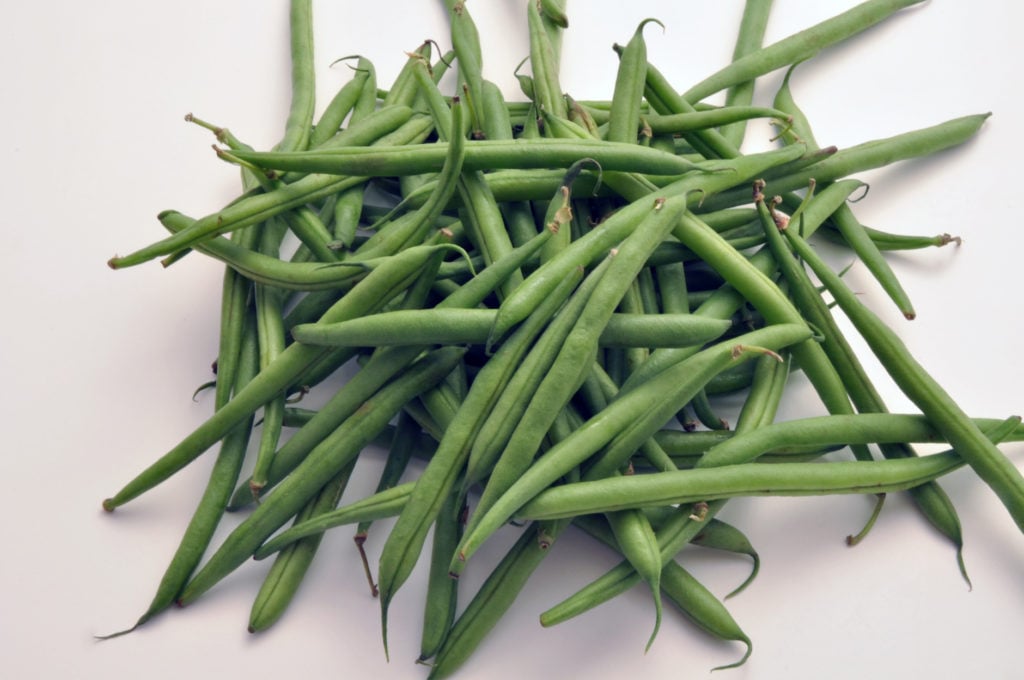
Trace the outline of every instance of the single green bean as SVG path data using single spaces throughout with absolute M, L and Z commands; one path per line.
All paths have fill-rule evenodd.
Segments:
M 781 463 L 769 466 L 730 465 L 722 467 L 615 477 L 564 485 L 544 490 L 513 514 L 518 519 L 556 519 L 597 512 L 754 496 L 793 496 L 856 493 L 882 493 L 906 489 L 935 479 L 961 467 L 965 463 L 957 454 L 950 452 L 915 458 L 874 461 L 844 461 L 824 463 Z
M 426 309 L 387 311 L 335 324 L 304 324 L 293 327 L 291 334 L 296 341 L 306 344 L 324 346 L 387 346 L 417 344 L 485 344 L 496 317 L 497 309 L 461 309 L 449 308 L 444 310 Z M 642 314 L 614 313 L 600 333 L 598 341 L 602 347 L 671 347 L 696 346 L 713 340 L 725 333 L 732 325 L 730 321 L 685 314 Z
M 772 0 L 746 0 L 732 57 L 734 62 L 763 47 L 763 41 L 766 30 L 772 4 Z M 725 108 L 732 109 L 751 104 L 754 95 L 755 83 L 754 78 L 743 82 L 737 83 L 727 88 L 725 98 Z M 724 127 L 719 131 L 725 139 L 739 149 L 742 144 L 745 134 L 745 122 L 737 122 Z
M 807 59 L 827 47 L 861 32 L 882 21 L 899 10 L 921 2 L 921 0 L 868 0 L 849 10 L 761 49 L 749 53 L 709 76 L 683 93 L 682 98 L 690 102 L 696 102 L 731 86 L 749 81 L 779 68 Z
M 659 175 L 677 175 L 689 172 L 699 167 L 689 161 L 669 153 L 636 145 L 592 139 L 549 139 L 537 140 L 520 138 L 513 140 L 471 140 L 466 142 L 465 170 L 480 170 L 565 168 L 582 158 L 593 158 L 603 169 Z M 385 177 L 440 171 L 447 153 L 447 142 L 433 144 L 386 147 L 342 147 L 302 152 L 264 152 L 240 150 L 232 153 L 234 157 L 267 169 L 352 176 Z

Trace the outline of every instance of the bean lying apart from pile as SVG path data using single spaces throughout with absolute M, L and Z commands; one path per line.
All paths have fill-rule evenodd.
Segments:
M 327 529 L 352 524 L 360 552 L 374 521 L 394 517 L 375 572 L 362 554 L 372 593 L 379 596 L 385 653 L 389 604 L 416 567 L 432 532 L 421 656 L 436 679 L 454 673 L 501 618 L 561 533 L 573 524 L 623 555 L 622 563 L 540 616 L 545 627 L 567 620 L 644 581 L 654 597 L 657 632 L 665 596 L 705 631 L 726 640 L 752 645 L 721 602 L 675 561 L 691 543 L 749 555 L 759 566 L 758 554 L 741 530 L 714 517 L 731 497 L 868 493 L 877 497 L 906 489 L 918 509 L 955 546 L 963 575 L 961 528 L 955 509 L 935 480 L 967 464 L 992 489 L 1024 531 L 1024 477 L 995 445 L 1024 439 L 1020 418 L 971 419 L 915 360 L 896 334 L 859 300 L 807 243 L 818 234 L 850 247 L 907 319 L 916 312 L 882 251 L 945 245 L 956 238 L 892 235 L 861 225 L 848 203 L 864 186 L 852 175 L 956 146 L 977 133 L 988 114 L 969 116 L 843 149 L 820 146 L 788 87 L 796 65 L 920 0 L 872 0 L 769 46 L 761 46 L 771 1 L 747 0 L 732 63 L 681 94 L 647 59 L 643 21 L 622 47 L 611 100 L 576 102 L 559 85 L 560 34 L 568 25 L 563 0 L 526 2 L 531 75 L 516 74 L 528 101 L 510 103 L 483 75 L 480 39 L 464 0 L 447 0 L 453 52 L 435 59 L 429 41 L 415 50 L 389 89 L 380 89 L 371 61 L 358 56 L 353 76 L 315 121 L 311 2 L 291 1 L 292 103 L 283 139 L 272 151 L 255 151 L 229 132 L 191 115 L 187 119 L 217 134 L 219 158 L 242 167 L 243 193 L 221 209 L 196 219 L 171 209 L 159 215 L 168 237 L 108 262 L 114 269 L 201 253 L 226 263 L 213 415 L 102 504 L 109 512 L 151 490 L 219 443 L 208 487 L 140 625 L 172 605 L 193 602 L 250 558 L 276 558 L 252 608 L 250 631 L 268 628 L 288 606 Z M 826 293 L 850 320 L 878 361 L 921 413 L 891 414 L 834 317 Z M 457 578 L 494 533 L 513 520 L 527 523 L 519 538 L 464 607 Z M 799 370 L 830 415 L 775 422 L 787 386 Z M 375 493 L 340 504 L 355 465 L 388 451 Z M 778 128 L 779 148 L 741 155 L 746 120 L 769 117 Z M 289 404 L 344 366 L 356 370 L 316 411 Z M 752 105 L 755 79 L 790 66 L 771 108 Z M 199 563 L 225 513 L 253 507 L 204 562 Z M 744 399 L 733 429 L 718 416 L 716 395 L 726 392 Z M 249 478 L 241 478 L 258 413 L 259 436 Z M 950 451 L 919 457 L 912 444 L 945 442 Z M 457 92 L 445 96 L 438 83 L 454 67 Z M 725 104 L 711 107 L 699 101 L 724 90 Z M 854 460 L 827 458 L 847 446 Z

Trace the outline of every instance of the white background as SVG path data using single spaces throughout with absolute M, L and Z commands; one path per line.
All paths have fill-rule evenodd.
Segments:
M 215 355 L 221 266 L 193 255 L 167 271 L 155 263 L 113 273 L 105 261 L 164 236 L 154 215 L 170 206 L 195 215 L 212 212 L 235 195 L 238 175 L 213 157 L 210 134 L 182 121 L 188 111 L 229 128 L 254 146 L 269 147 L 281 136 L 288 98 L 287 7 L 282 1 L 55 2 L 13 3 L 0 27 L 3 230 L 0 278 L 6 301 L 0 351 L 6 448 L 0 460 L 2 530 L 0 648 L 5 678 L 355 677 L 423 678 L 427 669 L 416 666 L 424 572 L 419 569 L 392 604 L 390 665 L 381 653 L 377 604 L 368 594 L 346 529 L 331 534 L 293 607 L 274 630 L 254 638 L 245 632 L 249 605 L 268 563 L 249 563 L 187 611 L 171 611 L 135 634 L 99 644 L 91 636 L 126 627 L 145 609 L 204 483 L 210 460 L 201 459 L 168 483 L 107 516 L 98 503 L 204 420 L 213 397 L 190 398 Z M 902 321 L 860 266 L 848 278 L 970 414 L 996 418 L 1022 412 L 1020 342 L 1021 225 L 1019 164 L 1024 106 L 1019 90 L 1021 3 L 936 0 L 901 14 L 800 69 L 792 85 L 822 144 L 845 146 L 977 112 L 995 112 L 975 141 L 938 157 L 871 173 L 872 191 L 856 209 L 864 222 L 893 232 L 961 234 L 965 245 L 891 257 L 919 310 L 916 322 Z M 728 605 L 756 646 L 748 665 L 722 678 L 1019 678 L 1019 636 L 1024 627 L 1024 540 L 1003 508 L 968 470 L 944 483 L 962 515 L 973 592 L 960 580 L 951 548 L 901 498 L 892 497 L 871 537 L 853 550 L 841 540 L 865 521 L 870 505 L 863 497 L 731 502 L 722 516 L 746 530 L 765 560 L 760 579 Z M 514 608 L 459 675 L 466 678 L 698 678 L 741 655 L 741 646 L 713 641 L 668 609 L 660 637 L 648 655 L 642 652 L 653 619 L 648 594 L 641 588 L 554 630 L 539 627 L 537 615 L 615 563 L 609 554 L 573 533 L 559 543 Z M 640 19 L 657 16 L 667 27 L 646 29 L 651 59 L 681 90 L 728 61 L 742 1 L 611 3 L 570 0 L 571 29 L 565 34 L 562 87 L 577 98 L 609 98 L 617 62 L 609 46 L 627 41 Z M 428 36 L 449 45 L 442 2 L 315 2 L 316 56 L 321 108 L 350 75 L 346 67 L 327 67 L 337 57 L 361 52 L 375 62 L 382 85 L 389 84 L 409 51 Z M 524 2 L 470 2 L 485 47 L 485 74 L 518 100 L 512 69 L 527 53 Z M 854 5 L 851 0 L 777 0 L 767 34 L 772 42 Z M 744 579 L 747 561 L 691 549 L 680 560 L 720 596 Z M 821 410 L 798 378 L 782 418 Z M 912 408 L 869 361 L 893 411 Z M 351 494 L 373 486 L 375 468 L 361 466 Z M 781 75 L 759 80 L 759 100 L 769 102 Z M 754 126 L 747 148 L 767 148 L 768 129 Z M 483 566 L 515 535 L 511 529 L 478 559 Z M 375 557 L 389 523 L 381 522 L 367 545 Z M 483 578 L 480 567 L 464 576 L 467 589 Z M 1024 451 L 1019 443 L 1004 448 L 1020 465 Z

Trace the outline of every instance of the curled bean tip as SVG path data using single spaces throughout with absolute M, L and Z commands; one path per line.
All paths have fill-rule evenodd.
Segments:
M 336 59 L 329 64 L 329 67 L 333 67 L 337 64 L 344 61 L 361 58 L 361 55 L 355 54 L 341 57 Z M 350 66 L 348 67 L 354 70 L 361 70 Z
M 659 25 L 663 30 L 664 33 L 667 30 L 663 22 L 656 18 L 650 17 L 640 22 L 636 30 L 636 34 L 642 33 L 644 27 L 649 23 L 655 23 Z
M 750 657 L 752 653 L 752 643 L 749 638 L 743 638 L 738 640 L 747 646 L 745 654 L 737 661 L 731 664 L 715 667 L 711 669 L 711 672 L 736 668 L 742 666 Z

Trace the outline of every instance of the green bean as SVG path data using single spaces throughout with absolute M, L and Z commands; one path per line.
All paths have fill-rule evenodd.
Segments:
M 535 2 L 529 2 L 526 7 L 529 36 L 531 70 L 533 74 L 533 98 L 539 110 L 545 110 L 560 118 L 567 118 L 567 113 L 558 76 L 558 57 L 550 38 L 544 27 L 540 11 Z
M 581 285 L 577 286 L 583 276 L 582 268 L 563 281 L 542 304 L 546 307 L 556 306 L 553 319 L 534 342 L 514 371 L 479 428 L 470 447 L 466 465 L 465 484 L 475 484 L 494 472 L 494 467 L 537 389 L 550 368 L 559 347 L 563 347 L 571 330 L 597 286 L 610 266 L 610 260 L 606 260 L 588 275 Z M 484 497 L 478 500 L 476 513 L 490 501 L 490 497 L 485 490 Z
M 338 446 L 323 449 L 320 455 L 309 457 L 270 494 L 225 540 L 214 554 L 186 586 L 178 599 L 179 604 L 187 605 L 250 557 L 269 536 L 300 510 L 303 506 L 323 485 L 323 480 L 333 477 L 359 453 L 365 444 L 382 429 L 404 403 L 442 379 L 462 356 L 463 350 L 455 348 L 443 348 L 428 355 L 378 392 L 357 415 L 345 421 L 344 432 L 338 435 Z
M 783 322 L 803 322 L 803 318 L 784 294 L 761 271 L 735 250 L 721 244 L 721 238 L 691 213 L 686 213 L 674 233 L 677 238 L 700 255 L 702 259 L 718 271 L 772 323 Z M 852 413 L 853 409 L 841 379 L 818 343 L 812 340 L 808 340 L 791 348 L 794 359 L 808 377 L 828 411 L 835 414 Z M 870 460 L 870 453 L 864 448 L 857 447 L 853 449 L 858 458 Z
M 655 604 L 655 624 L 644 650 L 649 651 L 659 631 L 662 617 L 661 578 L 662 567 L 658 547 L 657 539 L 646 517 L 637 509 L 607 513 L 606 517 L 619 547 L 625 557 L 649 587 Z
M 382 108 L 388 108 L 395 105 L 412 107 L 415 101 L 418 90 L 413 72 L 417 64 L 424 62 L 429 63 L 431 55 L 431 40 L 422 43 L 416 51 L 408 53 L 409 58 L 393 82 L 391 87 L 382 98 Z
M 252 605 L 248 627 L 250 633 L 266 630 L 278 620 L 294 597 L 319 547 L 323 535 L 314 535 L 292 544 L 279 553 L 268 571 Z M 309 501 L 296 518 L 296 524 L 331 510 L 337 505 L 354 469 L 356 459 L 353 460 L 331 479 L 315 497 Z
M 786 229 L 786 235 L 797 254 L 807 262 L 821 282 L 825 285 L 886 370 L 900 388 L 935 424 L 959 453 L 996 494 L 1004 504 L 1019 528 L 1024 532 L 1024 476 L 989 440 L 910 353 L 899 337 L 865 306 L 835 273 L 830 270 L 799 236 Z
M 548 523 L 532 523 L 523 533 L 491 573 L 456 621 L 435 659 L 428 678 L 434 680 L 448 677 L 467 660 L 483 639 L 493 628 L 499 619 L 511 606 L 536 568 L 548 553 L 552 545 L 570 523 L 566 519 Z
M 882 493 L 907 489 L 949 473 L 962 466 L 965 462 L 953 452 L 922 457 L 876 461 L 844 461 L 824 463 L 781 463 L 769 466 L 734 465 L 609 478 L 564 485 L 544 490 L 513 514 L 518 519 L 559 519 L 583 514 L 671 504 L 680 504 L 749 496 L 795 496 L 852 493 Z
M 771 185 L 773 193 L 782 193 L 804 188 L 812 177 L 818 183 L 831 182 L 861 172 L 884 166 L 902 160 L 923 157 L 964 143 L 978 131 L 990 114 L 985 113 L 960 117 L 932 126 L 886 138 L 874 140 L 840 150 L 825 159 L 794 173 L 771 179 Z M 711 197 L 704 204 L 705 209 L 713 210 L 749 203 L 749 191 L 730 190 Z
M 484 344 L 498 312 L 493 309 L 449 309 L 444 310 L 422 309 L 388 311 L 335 324 L 304 324 L 293 327 L 291 333 L 297 342 L 321 346 L 387 346 L 417 344 L 457 344 L 461 343 Z M 731 327 L 731 322 L 686 314 L 642 314 L 614 313 L 601 331 L 598 341 L 602 347 L 672 347 L 695 346 L 716 339 Z
M 520 467 L 537 452 L 530 449 L 530 443 L 536 443 L 538 438 L 519 432 L 527 415 L 537 420 L 537 410 L 530 412 L 531 405 L 537 401 L 542 385 L 548 383 L 547 389 L 551 390 L 550 376 L 563 348 L 569 345 L 572 332 L 611 267 L 612 258 L 609 257 L 588 274 L 586 279 L 558 311 L 553 320 L 530 349 L 497 399 L 493 409 L 481 425 L 472 444 L 467 462 L 466 483 L 472 483 L 489 476 L 469 521 L 470 527 L 503 492 Z M 553 291 L 552 298 L 559 301 L 565 298 L 579 280 L 582 270 L 577 277 L 568 279 Z M 551 407 L 551 422 L 542 414 L 539 438 L 543 438 L 564 406 L 564 402 Z
M 803 269 L 796 261 L 779 233 L 772 215 L 762 199 L 758 204 L 770 246 L 784 277 L 789 281 L 794 300 L 804 314 L 824 335 L 823 349 L 837 369 L 856 408 L 862 412 L 886 412 L 888 409 L 846 340 L 824 302 Z M 962 533 L 956 511 L 948 497 L 936 482 L 911 490 L 911 496 L 918 508 L 932 524 L 948 537 L 957 548 L 958 560 L 962 567 Z M 880 444 L 881 453 L 887 458 L 917 455 L 907 443 Z M 874 516 L 867 527 L 873 523 Z
M 774 108 L 751 106 L 731 106 L 703 111 L 698 111 L 675 114 L 657 115 L 647 116 L 645 120 L 654 134 L 676 134 L 718 127 L 757 118 L 773 118 L 785 121 L 788 115 L 785 111 Z
M 283 262 L 273 257 L 240 246 L 222 237 L 215 236 L 193 246 L 198 250 L 223 262 L 242 275 L 254 282 L 288 290 L 308 291 L 341 289 L 349 286 L 354 279 L 360 278 L 373 268 L 383 263 L 385 259 L 364 260 L 360 257 L 338 263 L 299 263 Z M 171 233 L 180 233 L 197 222 L 193 219 L 176 211 L 166 211 L 160 215 L 161 222 Z
M 453 103 L 447 136 L 451 140 L 446 151 L 445 160 L 437 179 L 437 189 L 425 203 L 416 210 L 414 217 L 397 232 L 378 231 L 359 249 L 362 255 L 377 252 L 388 254 L 396 252 L 404 247 L 421 243 L 448 201 L 455 192 L 464 163 L 465 139 L 462 133 L 463 125 L 463 108 L 457 97 Z
M 942 247 L 951 243 L 960 245 L 962 241 L 960 237 L 945 233 L 932 236 L 909 235 L 892 233 L 865 226 L 864 230 L 881 251 L 900 250 L 912 250 L 935 247 Z M 835 242 L 847 244 L 841 235 L 833 229 L 829 228 L 822 230 L 823 237 Z
M 742 630 L 722 603 L 704 586 L 674 560 L 668 560 L 662 572 L 662 587 L 672 602 L 680 606 L 681 611 L 698 626 L 719 639 L 742 642 L 747 648 L 743 656 L 734 663 L 716 667 L 711 670 L 721 670 L 738 667 L 746 662 L 752 653 L 752 642 Z
M 405 506 L 415 484 L 411 481 L 376 492 L 369 496 L 331 511 L 311 517 L 279 533 L 263 543 L 254 553 L 254 559 L 261 560 L 295 542 L 307 537 L 316 535 L 335 527 L 394 517 L 398 515 Z
M 458 493 L 451 493 L 441 510 L 435 523 L 424 613 L 423 626 L 419 659 L 423 660 L 433 657 L 442 645 L 455 618 L 457 593 L 457 581 L 448 577 L 447 567 L 451 556 L 461 536 L 462 519 L 465 508 L 465 495 Z
M 469 100 L 474 132 L 486 127 L 481 115 L 484 98 L 483 92 L 482 53 L 478 31 L 463 0 L 444 0 L 447 6 L 452 44 L 459 69 L 459 80 L 469 88 Z
M 712 518 L 705 523 L 703 529 L 690 541 L 693 545 L 745 555 L 752 559 L 752 567 L 751 572 L 745 580 L 736 588 L 724 597 L 728 599 L 738 594 L 747 588 L 757 576 L 760 568 L 760 557 L 746 536 L 738 529 L 730 524 L 716 518 Z
M 347 248 L 351 248 L 355 240 L 355 236 L 363 206 L 365 185 L 357 185 L 339 193 L 333 207 L 333 227 L 332 234 L 336 240 Z M 375 92 L 376 74 L 373 65 L 367 60 L 360 58 L 358 65 L 359 74 L 365 75 L 365 81 L 359 92 L 359 96 L 352 108 L 350 124 L 357 124 L 375 112 L 377 101 Z M 314 135 L 318 131 L 314 128 Z M 345 133 L 338 133 L 339 137 Z
M 732 57 L 734 62 L 757 50 L 762 47 L 773 0 L 747 0 L 744 9 Z M 733 85 L 726 90 L 725 101 L 726 110 L 751 104 L 754 95 L 755 83 L 753 78 Z M 745 133 L 745 123 L 739 122 L 727 126 L 720 130 L 723 137 L 738 149 L 742 144 Z
M 563 622 L 592 608 L 630 589 L 639 582 L 640 577 L 628 562 L 624 561 L 565 600 L 542 613 L 540 619 L 542 626 L 548 627 Z M 684 511 L 671 514 L 669 520 L 658 527 L 657 533 L 663 564 L 668 564 L 678 553 L 723 506 L 726 501 L 710 501 L 703 507 L 702 517 Z
M 791 357 L 789 352 L 783 353 L 784 361 L 780 362 L 769 356 L 762 357 L 756 361 L 751 388 L 737 418 L 735 429 L 740 432 L 770 424 L 774 421 L 791 368 Z
M 328 104 L 310 134 L 308 146 L 314 148 L 331 138 L 339 131 L 344 121 L 361 97 L 363 89 L 369 85 L 373 71 L 373 65 L 363 57 L 358 57 L 357 65 L 354 69 L 355 75 L 339 90 Z
M 856 218 L 848 205 L 844 204 L 831 215 L 831 222 L 843 237 L 847 245 L 854 250 L 876 280 L 906 318 L 913 319 L 916 315 L 909 297 L 890 266 L 864 228 Z M 793 99 L 789 83 L 793 71 L 792 67 L 788 72 L 775 98 L 775 105 L 788 111 L 793 118 L 792 133 L 811 148 L 817 145 L 805 115 Z
M 633 36 L 621 53 L 613 92 L 608 131 L 605 138 L 611 141 L 635 143 L 639 126 L 641 102 L 643 98 L 644 78 L 647 60 L 646 45 L 642 35 L 643 28 L 650 22 L 658 23 L 664 30 L 664 25 L 656 19 L 646 19 L 637 26 Z
M 664 595 L 691 621 L 703 630 L 723 640 L 738 641 L 743 642 L 748 648 L 746 654 L 734 665 L 718 667 L 717 669 L 732 667 L 744 663 L 752 651 L 751 643 L 721 602 L 704 586 L 685 570 L 674 560 L 669 560 L 662 568 L 660 585 Z M 614 549 L 618 548 L 613 537 L 605 526 L 594 520 L 594 516 L 580 516 L 572 521 L 589 534 Z M 551 621 L 543 625 L 553 625 Z
M 389 443 L 389 452 L 375 491 L 378 493 L 397 486 L 417 448 L 417 441 L 422 433 L 421 428 L 407 412 L 403 411 L 399 414 L 392 438 Z M 353 539 L 361 558 L 370 587 L 371 594 L 376 597 L 377 591 L 363 546 L 366 540 L 372 520 L 363 520 L 357 526 Z
M 515 140 L 473 140 L 466 142 L 465 170 L 532 169 L 567 167 L 581 158 L 593 158 L 603 169 L 643 173 L 654 175 L 677 175 L 689 172 L 698 167 L 689 161 L 668 153 L 631 144 L 591 139 L 549 139 L 537 140 L 520 138 Z M 277 152 L 237 151 L 232 154 L 241 160 L 269 169 L 310 173 L 379 177 L 416 174 L 441 170 L 447 150 L 447 142 L 396 147 L 342 147 L 302 152 Z
M 221 443 L 221 448 L 210 474 L 206 488 L 148 607 L 131 628 L 104 637 L 115 637 L 132 631 L 171 606 L 198 565 L 222 517 L 230 493 L 238 478 L 249 442 L 252 424 L 251 418 L 225 435 Z M 248 322 L 237 328 L 239 357 L 234 387 L 236 391 L 242 389 L 258 371 L 258 352 L 255 328 L 250 314 Z M 231 296 L 223 312 L 223 318 L 245 317 L 246 297 Z M 230 390 L 221 389 L 218 384 L 217 406 L 222 409 L 230 394 Z M 221 337 L 226 346 L 232 344 L 227 337 Z
M 302 149 L 308 147 L 315 107 L 315 77 L 313 49 L 312 0 L 290 0 L 290 43 L 292 72 L 291 76 L 292 90 L 290 109 L 285 127 L 285 134 L 278 146 L 283 150 Z
M 549 20 L 555 25 L 563 29 L 568 28 L 568 18 L 565 11 L 565 0 L 540 0 L 539 4 L 539 8 L 545 18 Z
M 868 0 L 849 10 L 761 49 L 751 52 L 706 78 L 683 93 L 682 98 L 690 102 L 695 102 L 731 86 L 746 82 L 777 69 L 809 58 L 823 49 L 865 30 L 887 18 L 898 10 L 917 4 L 922 0 Z
M 281 354 L 285 346 L 285 336 L 282 315 L 282 301 L 279 291 L 258 284 L 253 287 L 260 352 L 260 369 L 264 370 Z M 266 475 L 282 430 L 283 412 L 285 405 L 285 394 L 280 394 L 264 404 L 262 430 L 250 483 L 250 488 L 254 498 L 258 498 L 261 490 L 266 485 Z M 261 252 L 274 260 L 279 253 L 280 239 L 268 227 L 275 225 L 274 221 L 265 226 L 260 245 Z

